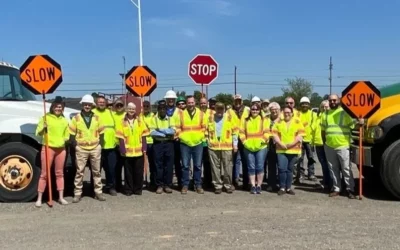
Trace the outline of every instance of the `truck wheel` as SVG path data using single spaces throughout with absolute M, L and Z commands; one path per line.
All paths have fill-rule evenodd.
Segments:
M 5 202 L 29 202 L 37 196 L 37 188 L 40 175 L 40 156 L 35 148 L 19 142 L 11 142 L 0 146 L 0 201 Z
M 384 185 L 387 190 L 393 195 L 400 200 L 400 164 L 399 166 L 400 158 L 400 140 L 397 140 L 390 145 L 384 152 L 381 163 L 380 172 L 381 178 Z

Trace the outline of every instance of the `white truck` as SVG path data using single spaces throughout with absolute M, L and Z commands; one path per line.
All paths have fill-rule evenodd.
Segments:
M 0 61 L 0 202 L 25 202 L 30 201 L 36 197 L 37 193 L 37 188 L 41 170 L 40 156 L 41 144 L 41 138 L 35 136 L 36 127 L 40 117 L 43 115 L 43 102 L 36 100 L 35 96 L 21 84 L 19 69 L 11 64 Z M 69 120 L 80 111 L 65 107 L 64 116 Z M 66 170 L 68 173 L 68 167 L 73 167 L 69 156 L 67 162 Z M 47 111 L 50 106 L 47 102 Z

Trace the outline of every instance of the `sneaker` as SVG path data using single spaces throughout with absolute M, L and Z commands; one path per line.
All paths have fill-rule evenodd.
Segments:
M 235 189 L 234 189 L 233 185 L 229 188 L 225 188 L 226 193 L 231 194 L 232 194 Z
M 295 192 L 291 189 L 290 189 L 286 191 L 286 193 L 291 195 L 295 195 Z
M 164 192 L 168 194 L 172 193 L 173 191 L 169 186 L 165 186 L 167 187 L 164 187 Z
M 200 194 L 204 194 L 204 189 L 201 187 L 197 187 L 195 188 L 197 193 Z
M 340 193 L 336 191 L 334 191 L 330 193 L 329 196 L 330 197 L 335 197 L 340 195 Z
M 81 196 L 80 195 L 76 195 L 76 197 L 75 195 L 72 201 L 72 203 L 77 203 L 81 201 Z
M 188 187 L 183 187 L 181 190 L 181 194 L 186 195 L 188 191 Z
M 110 189 L 109 192 L 110 195 L 113 196 L 117 196 L 117 191 L 114 189 Z
M 215 189 L 214 193 L 217 194 L 221 194 L 222 193 L 222 189 Z
M 40 201 L 36 201 L 35 206 L 35 207 L 39 208 L 42 207 L 42 202 Z
M 58 200 L 59 204 L 64 205 L 68 205 L 69 203 L 64 199 L 60 199 Z
M 261 186 L 256 186 L 256 192 L 257 194 L 261 194 L 262 191 Z
M 285 194 L 286 193 L 285 190 L 281 189 L 276 193 L 280 196 L 281 196 Z
M 252 194 L 256 194 L 257 190 L 256 192 L 256 187 L 254 186 L 252 186 L 250 192 Z
M 157 188 L 156 193 L 157 194 L 162 194 L 163 192 L 163 188 L 161 186 Z
M 106 201 L 106 200 L 103 194 L 101 192 L 100 194 L 96 194 L 95 197 L 96 200 L 101 201 Z
M 349 191 L 348 192 L 348 198 L 351 199 L 356 199 L 356 197 L 354 193 L 355 192 Z

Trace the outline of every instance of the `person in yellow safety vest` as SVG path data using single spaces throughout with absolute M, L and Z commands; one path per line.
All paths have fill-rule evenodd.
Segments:
M 189 176 L 189 172 L 191 160 L 193 160 L 193 175 L 195 191 L 199 194 L 204 194 L 201 177 L 202 173 L 202 155 L 203 147 L 202 143 L 205 137 L 206 118 L 204 113 L 199 109 L 195 107 L 196 104 L 194 96 L 188 96 L 186 101 L 187 107 L 184 111 L 180 112 L 180 119 L 179 119 L 176 127 L 179 135 L 182 160 L 183 165 L 182 170 L 182 185 L 181 194 L 187 194 L 190 179 Z
M 207 140 L 209 155 L 209 160 L 211 164 L 212 174 L 212 182 L 214 186 L 216 194 L 221 194 L 223 187 L 227 193 L 231 193 L 234 191 L 232 183 L 233 152 L 237 152 L 238 148 L 238 129 L 237 125 L 230 114 L 225 112 L 225 106 L 223 103 L 217 102 L 215 106 L 215 110 L 214 114 L 208 117 L 209 121 L 207 122 L 207 126 L 205 134 Z M 223 176 L 223 180 L 221 180 L 221 176 Z
M 48 175 L 46 165 L 46 156 L 44 134 L 46 131 L 48 135 L 48 163 L 51 167 L 54 162 L 57 189 L 59 193 L 59 203 L 66 206 L 68 203 L 64 198 L 64 165 L 66 158 L 66 143 L 69 139 L 68 126 L 68 122 L 63 115 L 63 102 L 62 98 L 56 98 L 50 106 L 50 110 L 46 115 L 46 123 L 44 120 L 44 115 L 39 122 L 36 131 L 36 136 L 43 136 L 41 154 L 41 173 L 38 185 L 38 196 L 35 205 L 37 207 L 42 207 L 42 197 L 46 187 Z
M 276 144 L 276 150 L 278 158 L 278 168 L 279 182 L 280 190 L 278 191 L 278 195 L 283 195 L 286 193 L 293 195 L 296 193 L 291 189 L 293 177 L 293 169 L 298 159 L 298 157 L 301 153 L 301 146 L 302 140 L 305 135 L 304 125 L 297 119 L 293 118 L 293 108 L 289 106 L 285 106 L 283 110 L 284 119 L 279 122 L 274 124 L 272 128 L 273 137 Z
M 122 180 L 122 170 L 124 163 L 124 159 L 121 155 L 119 151 L 119 141 L 117 137 L 116 140 L 116 155 L 115 176 L 115 188 L 117 192 L 121 192 L 123 191 Z M 116 124 L 121 124 L 126 114 L 124 106 L 124 101 L 120 100 L 122 99 L 117 99 L 114 104 L 114 111 L 112 112 L 115 123 Z
M 106 200 L 102 192 L 101 171 L 101 145 L 104 145 L 104 128 L 98 115 L 94 114 L 92 111 L 92 107 L 95 103 L 93 97 L 90 95 L 84 95 L 80 103 L 83 105 L 82 111 L 71 119 L 69 126 L 70 140 L 73 147 L 74 145 L 76 152 L 76 161 L 77 169 L 74 183 L 75 185 L 73 203 L 77 203 L 81 200 L 84 172 L 88 159 L 90 160 L 91 170 L 93 178 L 95 198 L 100 201 L 104 201 Z
M 269 141 L 267 159 L 266 158 L 267 177 L 267 181 L 268 185 L 267 190 L 269 192 L 278 191 L 277 188 L 277 170 L 278 162 L 276 150 L 276 145 L 273 139 L 273 135 L 271 134 Z M 276 102 L 271 102 L 269 105 L 269 110 L 270 114 L 268 118 L 265 119 L 270 119 L 270 129 L 272 130 L 273 125 L 280 122 L 280 115 L 281 109 L 280 105 Z
M 136 105 L 133 103 L 128 103 L 126 115 L 122 123 L 118 124 L 117 123 L 116 136 L 119 140 L 120 152 L 124 158 L 125 188 L 125 195 L 129 196 L 133 195 L 142 195 L 143 186 L 144 162 L 144 154 L 146 154 L 147 147 L 146 138 L 148 136 L 149 132 L 147 127 L 141 116 L 136 114 Z
M 150 135 L 153 139 L 154 160 L 156 167 L 156 185 L 157 187 L 156 194 L 168 193 L 172 193 L 173 170 L 174 158 L 174 146 L 175 124 L 175 120 L 172 118 L 167 116 L 166 111 L 166 101 L 161 99 L 158 103 L 157 111 L 158 110 L 157 114 L 152 117 L 149 128 L 150 130 Z
M 291 107 L 293 110 L 293 117 L 297 119 L 300 119 L 300 115 L 299 111 L 295 108 L 295 101 L 292 97 L 288 97 L 286 98 L 285 99 L 285 105 Z M 281 118 L 283 121 L 284 117 L 284 115 L 282 112 L 281 114 Z
M 100 146 L 102 146 L 101 153 L 101 168 L 105 171 L 106 181 L 106 188 L 111 196 L 117 196 L 116 188 L 115 175 L 116 173 L 115 168 L 117 160 L 116 155 L 116 151 L 115 128 L 116 124 L 111 110 L 107 108 L 107 99 L 103 96 L 98 96 L 96 100 L 96 108 L 91 111 L 98 116 L 104 128 L 104 143 Z
M 270 102 L 269 99 L 263 99 L 261 105 L 262 109 L 261 113 L 264 118 L 270 117 L 268 116 L 270 115 L 269 106 Z
M 203 152 L 202 156 L 203 174 L 203 186 L 206 188 L 210 188 L 213 186 L 212 181 L 212 175 L 211 164 L 210 164 L 208 148 L 206 138 L 205 138 L 203 142 Z M 200 100 L 200 110 L 204 112 L 205 115 L 207 120 L 214 115 L 215 111 L 216 98 L 211 98 L 207 101 L 208 100 L 204 97 L 203 96 Z
M 154 160 L 153 145 L 153 139 L 149 134 L 146 138 L 147 148 L 146 155 L 147 153 L 147 161 L 149 166 L 150 178 L 150 190 L 155 190 L 156 188 L 156 178 L 157 172 Z M 154 112 L 151 112 L 151 105 L 149 101 L 144 101 L 143 104 L 143 113 L 141 114 L 146 125 L 149 128 L 151 121 L 154 116 Z
M 234 181 L 234 185 L 239 186 L 240 168 L 240 163 L 241 161 L 242 171 L 243 183 L 242 190 L 248 190 L 249 184 L 249 180 L 247 166 L 247 161 L 244 154 L 244 147 L 242 142 L 239 137 L 238 148 L 238 152 L 234 153 L 234 164 L 232 177 Z M 239 128 L 241 124 L 241 119 L 249 116 L 250 112 L 250 108 L 244 105 L 242 99 L 241 95 L 238 94 L 234 96 L 234 103 L 233 108 L 226 111 L 232 116 L 236 123 Z
M 351 131 L 357 123 L 357 121 L 352 119 L 349 114 L 344 111 L 340 106 L 340 101 L 338 95 L 329 95 L 329 102 L 330 110 L 324 113 L 321 118 L 321 131 L 322 139 L 325 144 L 325 151 L 329 166 L 333 183 L 333 187 L 329 197 L 336 197 L 342 191 L 340 173 L 342 173 L 346 187 L 348 198 L 352 199 L 356 198 L 354 192 L 354 180 L 351 168 L 350 155 Z M 363 119 L 358 120 L 358 125 L 363 125 L 364 121 Z
M 317 181 L 317 178 L 315 176 L 315 160 L 313 155 L 314 153 L 314 148 L 311 146 L 312 134 L 311 126 L 317 118 L 316 117 L 316 113 L 311 110 L 310 105 L 310 101 L 308 97 L 302 97 L 300 100 L 300 105 L 301 109 L 299 112 L 299 117 L 305 129 L 305 135 L 302 141 L 302 151 L 300 156 L 298 160 L 297 167 L 295 183 L 301 183 L 301 181 L 304 177 L 305 173 L 304 162 L 304 157 L 307 156 L 307 176 L 310 181 Z
M 323 175 L 322 185 L 325 191 L 329 192 L 329 191 L 332 187 L 332 179 L 330 175 L 329 166 L 326 156 L 325 152 L 324 145 L 321 134 L 321 118 L 324 113 L 329 110 L 329 104 L 328 100 L 325 100 L 321 102 L 317 115 L 317 117 L 311 126 L 312 132 L 312 138 L 311 145 L 315 147 L 316 153 L 322 169 Z
M 244 146 L 244 152 L 245 158 L 242 158 L 242 162 L 247 161 L 248 174 L 251 187 L 250 194 L 261 194 L 262 185 L 264 178 L 264 166 L 268 150 L 268 145 L 270 134 L 270 119 L 264 119 L 261 115 L 261 106 L 258 104 L 253 104 L 251 107 L 251 112 L 249 116 L 242 119 L 239 132 L 240 139 Z

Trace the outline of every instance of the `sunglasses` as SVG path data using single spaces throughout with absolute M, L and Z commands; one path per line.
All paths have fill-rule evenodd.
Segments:
M 286 104 L 294 104 L 294 102 L 286 102 Z
M 184 105 L 186 103 L 181 102 L 176 105 Z
M 251 109 L 251 111 L 259 111 L 259 109 Z
M 123 104 L 117 104 L 116 107 L 118 108 L 122 108 L 123 106 Z
M 337 102 L 337 99 L 332 99 L 330 100 L 328 101 L 330 102 Z

